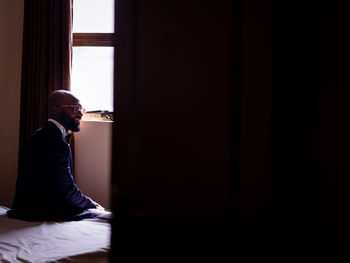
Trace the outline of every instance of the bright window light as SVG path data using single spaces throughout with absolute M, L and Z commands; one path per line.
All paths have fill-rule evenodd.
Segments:
M 113 112 L 113 83 L 114 41 L 110 42 L 106 47 L 104 40 L 106 35 L 114 32 L 114 0 L 73 0 L 73 39 L 83 36 L 80 41 L 73 43 L 72 60 L 71 91 L 80 99 L 82 104 L 87 111 L 108 111 Z M 92 34 L 95 41 L 88 41 Z
M 114 33 L 114 0 L 73 0 L 73 32 L 82 33 Z
M 104 110 L 113 111 L 113 47 L 73 47 L 72 79 L 71 81 L 72 91 L 80 100 L 82 104 L 86 109 L 87 111 Z

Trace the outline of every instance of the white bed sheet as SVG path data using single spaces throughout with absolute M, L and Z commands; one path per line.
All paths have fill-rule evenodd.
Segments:
M 8 209 L 0 206 L 0 263 L 35 262 L 35 263 L 48 262 L 108 262 L 108 254 L 110 247 L 111 226 L 108 222 L 100 220 L 88 219 L 79 221 L 67 222 L 28 222 L 7 217 L 6 212 Z

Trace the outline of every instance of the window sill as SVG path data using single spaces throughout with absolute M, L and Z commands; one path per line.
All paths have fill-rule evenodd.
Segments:
M 111 119 L 106 117 L 106 115 L 99 113 L 85 113 L 82 118 L 82 121 L 90 121 L 107 122 L 114 122 Z M 113 117 L 113 113 L 108 113 L 112 115 L 112 119 Z
M 83 117 L 81 121 L 84 122 L 101 122 L 108 123 L 112 123 L 114 122 L 110 120 L 100 119 L 95 118 L 97 119 L 84 119 Z

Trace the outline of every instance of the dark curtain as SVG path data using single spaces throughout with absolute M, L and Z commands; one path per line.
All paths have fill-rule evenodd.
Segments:
M 24 10 L 23 48 L 22 57 L 22 76 L 21 99 L 20 130 L 20 154 L 24 144 L 35 130 L 41 126 L 47 119 L 47 107 L 46 103 L 48 95 L 53 91 L 59 89 L 70 90 L 71 55 L 72 35 L 72 0 L 26 0 Z
M 348 61 L 350 57 L 349 46 L 350 35 L 348 29 L 350 20 L 345 11 L 349 9 L 349 4 L 338 1 L 295 1 L 289 4 L 279 1 L 263 2 L 247 0 L 242 2 L 242 25 L 239 40 L 241 44 L 237 73 L 239 80 L 233 88 L 238 90 L 235 102 L 237 111 L 235 125 L 237 131 L 236 165 L 232 175 L 236 178 L 234 215 L 237 220 L 235 227 L 239 233 L 237 243 L 244 253 L 251 254 L 255 259 L 259 255 L 280 257 L 285 259 L 301 257 L 315 259 L 348 257 L 347 252 L 350 248 L 348 237 L 350 233 L 349 222 L 350 195 L 348 189 L 350 183 L 349 176 L 349 136 L 350 128 L 348 119 L 349 111 L 349 66 Z
M 349 101 L 350 43 L 348 5 L 345 1 L 298 1 L 259 0 L 177 1 L 173 4 L 160 1 L 117 0 L 116 23 L 118 41 L 115 72 L 116 116 L 113 147 L 112 204 L 116 216 L 113 224 L 112 257 L 115 262 L 127 262 L 131 257 L 159 259 L 169 261 L 176 258 L 189 260 L 210 259 L 214 262 L 223 262 L 227 260 L 274 259 L 281 261 L 305 259 L 309 260 L 349 258 L 350 240 L 350 190 L 349 146 L 350 142 Z
M 232 138 L 234 151 L 232 176 L 235 182 L 231 191 L 234 197 L 231 207 L 233 216 L 233 228 L 237 237 L 235 243 L 242 254 L 257 259 L 262 256 L 266 258 L 295 259 L 300 258 L 317 259 L 349 257 L 346 252 L 350 249 L 348 237 L 350 233 L 349 222 L 350 195 L 348 189 L 350 183 L 349 176 L 349 106 L 349 45 L 350 35 L 348 29 L 350 20 L 345 10 L 349 10 L 349 4 L 341 1 L 294 1 L 287 4 L 283 1 L 262 1 L 246 0 L 240 2 L 240 18 L 236 22 L 237 34 L 235 40 L 239 45 L 236 49 L 234 90 L 236 95 L 233 103 L 234 117 Z

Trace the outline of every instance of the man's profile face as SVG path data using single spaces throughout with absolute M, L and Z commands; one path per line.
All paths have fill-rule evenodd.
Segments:
M 82 111 L 78 110 L 78 111 L 73 109 L 76 107 L 81 107 L 81 105 L 79 104 L 74 104 L 76 105 L 71 105 L 71 107 L 62 107 L 61 115 L 59 121 L 67 130 L 70 130 L 74 132 L 79 132 L 80 130 L 80 121 L 83 115 Z
M 80 103 L 79 99 L 74 96 L 73 94 L 68 91 L 62 90 L 57 90 L 50 94 L 48 100 L 49 118 L 53 118 L 62 124 L 66 130 L 70 130 L 74 132 L 80 131 L 80 122 L 83 115 L 84 109 Z

